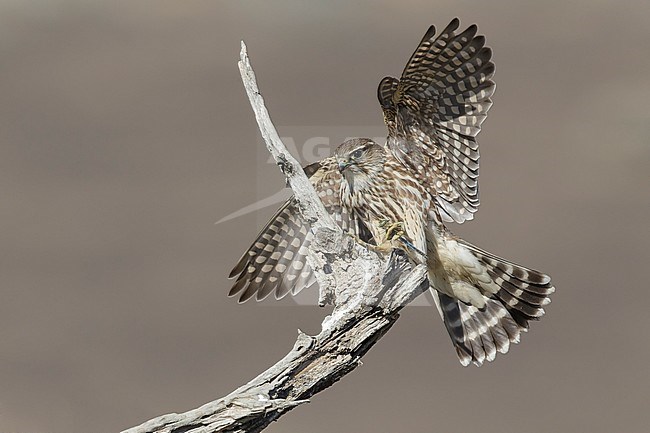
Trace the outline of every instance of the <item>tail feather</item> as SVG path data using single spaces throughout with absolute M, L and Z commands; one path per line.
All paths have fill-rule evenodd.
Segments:
M 475 322 L 478 323 L 480 332 L 481 341 L 486 357 L 485 359 L 490 362 L 494 360 L 496 356 L 497 351 L 495 342 L 493 337 L 492 328 L 495 327 L 496 323 L 491 323 L 493 318 L 488 316 L 484 314 L 475 314 L 473 317 Z
M 478 366 L 495 359 L 497 353 L 507 353 L 511 345 L 519 342 L 521 334 L 529 329 L 529 321 L 540 319 L 545 313 L 544 307 L 551 302 L 550 296 L 555 290 L 548 275 L 519 265 L 496 256 L 464 241 L 456 238 L 457 242 L 471 252 L 499 289 L 494 293 L 483 292 L 485 306 L 479 308 L 439 292 L 440 311 L 462 365 L 473 363 Z M 478 283 L 476 289 L 482 289 Z
M 463 240 L 459 239 L 457 241 L 470 250 L 486 267 L 488 272 L 494 280 L 500 279 L 509 283 L 517 288 L 537 295 L 546 296 L 551 294 L 556 290 L 551 284 L 551 278 L 547 275 L 539 271 L 527 268 L 499 257 L 493 254 L 479 248 Z
M 517 287 L 510 282 L 504 280 L 500 285 L 500 287 L 511 295 L 521 300 L 534 307 L 544 307 L 550 303 L 550 299 L 547 295 L 542 295 L 528 291 L 523 290 Z M 490 276 L 494 279 L 498 278 L 493 275 Z
M 472 360 L 473 349 L 465 344 L 466 334 L 464 321 L 462 315 L 461 309 L 458 301 L 446 294 L 437 291 L 432 288 L 430 291 L 437 305 L 445 326 L 451 338 L 460 360 L 461 364 L 465 366 L 469 365 Z
M 486 308 L 490 314 L 491 320 L 495 320 L 497 323 L 490 325 L 491 322 L 488 322 L 488 327 L 492 333 L 493 339 L 496 345 L 496 350 L 500 353 L 504 354 L 508 352 L 510 345 L 510 337 L 504 325 L 503 320 L 498 319 L 498 310 L 494 307 L 492 303 L 488 302 Z
M 481 337 L 480 326 L 474 315 L 470 315 L 464 319 L 464 323 L 466 323 L 467 327 L 466 329 L 469 330 L 467 337 L 466 337 L 469 341 L 469 345 L 472 349 L 472 360 L 475 364 L 480 366 L 484 361 L 486 356 L 485 349 Z

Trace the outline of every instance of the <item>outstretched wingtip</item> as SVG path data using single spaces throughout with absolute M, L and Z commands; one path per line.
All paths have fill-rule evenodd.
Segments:
M 436 29 L 434 25 L 430 25 L 427 31 L 424 36 L 423 35 L 422 41 L 425 41 L 431 39 L 435 36 L 436 32 Z
M 454 17 L 447 26 L 444 31 L 444 32 L 451 31 L 455 31 L 460 25 L 460 21 L 458 17 Z

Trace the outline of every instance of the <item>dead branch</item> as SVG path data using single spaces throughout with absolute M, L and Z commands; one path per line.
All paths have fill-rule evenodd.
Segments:
M 122 433 L 174 433 L 259 432 L 285 413 L 308 400 L 313 395 L 330 386 L 359 365 L 362 357 L 392 326 L 398 318 L 399 311 L 428 287 L 425 268 L 422 264 L 413 269 L 400 254 L 393 254 L 389 260 L 363 248 L 341 231 L 327 212 L 298 162 L 292 157 L 280 139 L 271 121 L 258 88 L 243 41 L 239 66 L 243 82 L 267 147 L 286 176 L 306 220 L 310 222 L 315 237 L 310 247 L 312 254 L 310 263 L 317 277 L 321 291 L 321 301 L 335 300 L 335 305 L 331 315 L 324 318 L 321 332 L 313 337 L 300 332 L 292 350 L 281 360 L 251 381 L 224 397 L 184 413 L 163 415 Z

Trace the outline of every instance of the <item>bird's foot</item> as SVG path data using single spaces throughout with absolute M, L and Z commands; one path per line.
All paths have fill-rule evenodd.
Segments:
M 387 221 L 382 224 L 382 226 L 385 230 L 384 242 L 389 242 L 400 239 L 400 238 L 405 237 L 404 223 L 400 221 L 391 223 Z
M 385 230 L 385 233 L 382 241 L 377 245 L 371 244 L 361 239 L 356 234 L 350 234 L 356 242 L 368 249 L 376 252 L 380 254 L 390 254 L 394 249 L 402 250 L 414 260 L 413 254 L 419 254 L 422 258 L 426 258 L 426 253 L 425 253 L 413 245 L 406 235 L 404 227 L 404 223 L 400 221 L 396 222 L 391 222 L 388 220 L 384 220 L 379 223 L 379 226 Z
M 400 221 L 396 222 L 391 222 L 388 220 L 382 220 L 379 225 L 386 230 L 385 231 L 384 241 L 380 245 L 380 247 L 389 252 L 394 249 L 400 249 L 407 253 L 410 256 L 416 253 L 423 257 L 421 258 L 426 258 L 426 253 L 415 247 L 406 234 L 404 227 L 404 223 Z
M 385 250 L 383 247 L 375 245 L 365 241 L 355 234 L 351 233 L 346 233 L 353 238 L 355 242 L 369 250 L 383 253 L 391 251 L 389 250 Z
M 349 236 L 353 238 L 356 243 L 371 251 L 373 251 L 381 254 L 385 254 L 390 253 L 395 246 L 390 242 L 385 240 L 378 245 L 373 244 L 366 241 L 362 239 L 354 233 L 346 232 Z

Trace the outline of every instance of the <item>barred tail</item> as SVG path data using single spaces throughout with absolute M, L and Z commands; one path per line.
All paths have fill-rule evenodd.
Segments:
M 466 248 L 479 263 L 481 275 L 484 271 L 492 281 L 486 284 L 485 279 L 477 278 L 476 289 L 481 290 L 485 305 L 480 308 L 439 292 L 440 311 L 462 365 L 466 366 L 473 363 L 479 367 L 485 361 L 493 361 L 498 353 L 508 353 L 511 343 L 519 343 L 521 332 L 527 332 L 530 320 L 538 320 L 546 313 L 543 307 L 551 303 L 550 296 L 555 290 L 548 275 L 516 264 L 494 255 L 460 239 L 456 239 L 457 243 Z M 495 290 L 485 290 L 489 286 Z

